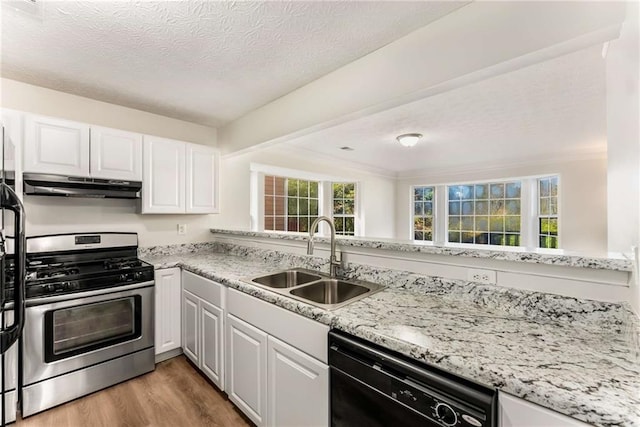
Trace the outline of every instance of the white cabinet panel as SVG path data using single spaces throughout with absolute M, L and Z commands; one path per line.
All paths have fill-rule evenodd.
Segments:
M 259 426 L 265 425 L 267 368 L 267 334 L 232 315 L 227 315 L 227 368 L 226 389 L 230 399 L 234 403 L 254 422 Z
M 223 336 L 224 332 L 223 323 L 224 314 L 223 310 L 200 299 L 200 307 L 201 335 L 200 368 L 219 388 L 224 389 L 223 378 Z
M 181 291 L 180 268 L 171 268 L 167 269 L 156 270 L 155 275 L 155 354 L 157 355 L 181 347 L 181 308 L 180 304 L 181 298 Z
M 217 190 L 218 168 L 218 152 L 212 148 L 206 146 L 194 144 L 187 144 L 186 149 L 186 168 L 187 172 L 186 181 L 186 213 L 218 213 L 218 194 Z
M 516 397 L 500 392 L 498 397 L 499 401 L 499 423 L 500 427 L 587 427 L 588 424 Z
M 92 177 L 97 178 L 121 180 L 138 181 L 142 181 L 142 135 L 134 133 L 113 129 L 92 126 L 90 130 L 91 134 L 90 142 L 91 154 L 90 158 L 91 168 L 90 172 Z
M 25 127 L 24 172 L 51 174 L 59 174 L 72 176 L 89 177 L 89 125 L 53 118 L 29 115 L 26 119 Z
M 5 142 L 4 147 L 4 159 L 0 159 L 2 161 L 3 169 L 6 171 L 15 171 L 17 172 L 21 170 L 19 163 L 21 161 L 20 152 L 23 143 L 24 127 L 23 116 L 21 112 L 5 109 L 3 109 L 1 114 L 2 124 L 5 133 L 4 138 Z
M 185 143 L 157 137 L 145 136 L 143 147 L 143 180 L 142 203 L 142 213 L 185 213 L 185 156 L 186 148 Z
M 192 360 L 192 362 L 198 365 L 199 352 L 199 339 L 200 333 L 199 329 L 198 308 L 199 299 L 195 296 L 187 291 L 182 291 L 182 300 L 183 304 L 182 309 L 182 316 L 183 320 L 182 325 L 182 330 L 183 350 L 184 354 Z
M 268 341 L 268 426 L 281 427 L 313 426 L 324 427 L 329 425 L 329 370 L 328 366 L 283 342 L 269 336 Z

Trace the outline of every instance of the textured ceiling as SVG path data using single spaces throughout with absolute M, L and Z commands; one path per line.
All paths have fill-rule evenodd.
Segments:
M 391 174 L 430 169 L 481 167 L 565 156 L 577 153 L 600 152 L 606 150 L 606 101 L 605 62 L 602 57 L 600 45 L 528 67 L 353 121 L 284 143 L 336 158 L 354 162 Z M 394 140 L 397 135 L 414 132 L 423 133 L 423 139 L 413 148 L 402 147 Z M 351 146 L 355 151 L 341 151 L 341 146 Z
M 281 1 L 275 2 L 233 1 L 41 1 L 43 12 L 38 18 L 16 11 L 2 1 L 2 76 L 63 91 L 181 119 L 215 126 L 236 118 L 395 40 L 463 6 L 466 2 L 342 1 Z

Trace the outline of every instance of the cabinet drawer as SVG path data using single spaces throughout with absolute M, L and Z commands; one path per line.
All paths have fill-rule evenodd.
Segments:
M 195 295 L 209 303 L 221 308 L 225 308 L 224 299 L 225 287 L 222 285 L 213 281 L 184 270 L 182 276 L 183 289 Z
M 307 318 L 233 289 L 229 289 L 227 295 L 227 312 L 255 326 L 273 336 L 297 348 L 323 362 L 328 364 L 328 335 L 329 327 L 320 323 Z

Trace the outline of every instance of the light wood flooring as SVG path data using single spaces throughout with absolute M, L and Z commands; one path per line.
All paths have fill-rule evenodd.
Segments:
M 181 355 L 156 365 L 156 371 L 46 411 L 18 421 L 15 425 L 19 427 L 45 426 L 50 427 L 75 427 L 126 426 L 131 427 L 154 426 L 208 426 L 243 427 L 251 425 L 222 393 L 215 388 Z

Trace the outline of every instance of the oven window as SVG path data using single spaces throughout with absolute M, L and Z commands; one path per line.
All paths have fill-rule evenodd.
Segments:
M 87 352 L 140 337 L 141 324 L 141 299 L 139 295 L 96 303 L 80 305 L 68 308 L 50 311 L 45 314 L 45 360 L 49 362 Z

